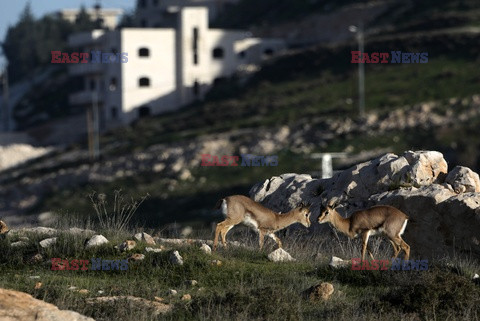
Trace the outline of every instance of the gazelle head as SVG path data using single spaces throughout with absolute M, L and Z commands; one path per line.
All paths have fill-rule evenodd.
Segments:
M 318 223 L 321 224 L 331 222 L 331 220 L 333 216 L 332 214 L 336 211 L 335 209 L 336 203 L 335 205 L 334 200 L 331 200 L 321 212 L 320 216 L 318 218 Z
M 298 207 L 293 210 L 292 211 L 298 222 L 308 228 L 311 224 L 310 219 L 310 213 L 311 215 L 310 209 L 310 205 L 307 205 L 303 203 L 301 203 Z

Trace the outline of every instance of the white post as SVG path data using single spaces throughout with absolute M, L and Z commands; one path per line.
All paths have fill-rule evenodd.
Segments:
M 327 153 L 326 153 L 322 155 L 322 179 L 329 178 L 333 176 L 332 158 L 331 154 Z

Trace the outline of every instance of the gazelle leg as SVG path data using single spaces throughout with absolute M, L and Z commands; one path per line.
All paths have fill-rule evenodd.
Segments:
M 364 231 L 362 234 L 362 242 L 363 240 L 362 249 L 362 260 L 365 260 L 365 257 L 367 246 L 368 241 L 369 237 L 370 231 Z
M 259 245 L 260 249 L 262 249 L 264 241 L 264 233 L 263 231 L 259 229 L 258 231 L 259 239 Z
M 409 260 L 410 250 L 410 246 L 405 242 L 403 240 L 400 236 L 398 236 L 393 239 L 393 240 L 399 248 L 403 249 L 405 251 L 405 255 L 404 260 Z M 400 249 L 397 254 L 398 255 L 400 251 Z
M 273 233 L 270 233 L 267 235 L 271 238 L 277 243 L 278 247 L 278 248 L 282 248 L 282 243 L 280 239 Z
M 398 246 L 397 245 L 394 241 L 390 240 L 390 244 L 391 243 L 394 250 L 394 255 L 392 259 L 392 260 L 396 258 L 401 250 L 402 249 Z
M 225 248 L 227 247 L 226 236 L 230 229 L 233 228 L 233 225 L 229 224 L 228 225 L 226 224 L 222 229 L 221 231 L 222 243 Z
M 215 235 L 213 245 L 213 251 L 216 251 L 218 243 L 218 238 L 220 234 L 221 230 L 223 226 L 224 221 L 219 223 L 218 223 L 215 230 Z

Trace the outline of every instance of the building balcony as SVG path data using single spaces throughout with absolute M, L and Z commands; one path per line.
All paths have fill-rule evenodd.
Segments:
M 104 65 L 100 63 L 92 63 L 88 62 L 90 63 L 83 63 L 73 64 L 69 66 L 69 71 L 70 75 L 77 75 L 98 74 L 102 74 Z
M 97 103 L 103 103 L 104 98 L 103 93 L 99 92 L 89 91 L 80 91 L 82 92 L 77 92 L 69 95 L 69 104 L 72 105 L 79 105 L 92 104 L 95 98 L 97 101 Z
M 104 30 L 95 30 L 91 32 L 86 32 L 76 33 L 70 36 L 68 40 L 69 46 L 74 48 L 77 47 L 90 46 L 90 45 L 98 43 L 105 32 Z

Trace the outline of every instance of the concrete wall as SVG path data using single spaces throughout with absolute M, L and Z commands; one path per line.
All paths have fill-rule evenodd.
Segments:
M 175 68 L 176 64 L 175 49 L 175 29 L 123 29 L 121 33 L 122 52 L 128 52 L 128 62 L 121 65 L 122 112 L 129 113 L 134 109 L 143 105 L 148 105 L 151 109 L 151 113 L 158 113 L 174 109 L 178 107 L 178 101 L 175 93 L 176 89 L 176 77 Z M 139 87 L 139 78 L 146 77 L 150 79 L 150 87 Z M 147 48 L 149 51 L 149 57 L 139 57 L 139 48 Z M 126 120 L 127 122 L 131 120 L 129 115 Z

